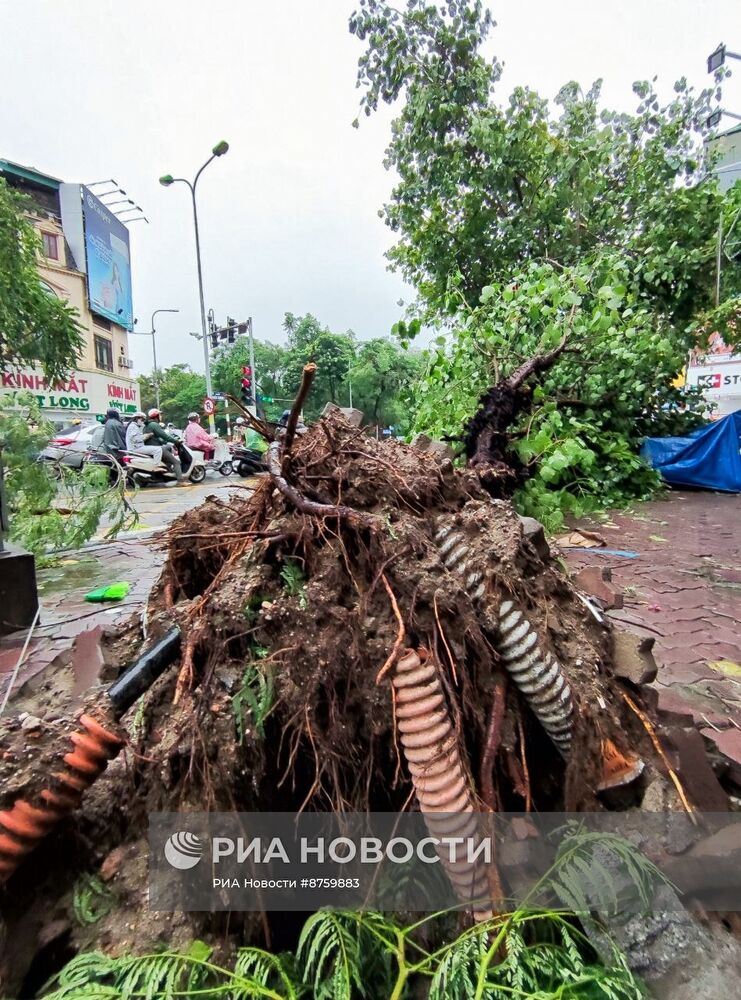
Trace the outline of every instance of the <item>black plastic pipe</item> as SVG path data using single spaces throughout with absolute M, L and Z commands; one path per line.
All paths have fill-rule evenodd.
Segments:
M 141 655 L 114 683 L 107 692 L 115 713 L 118 718 L 158 679 L 180 654 L 181 642 L 181 632 L 179 626 L 174 626 L 156 643 Z

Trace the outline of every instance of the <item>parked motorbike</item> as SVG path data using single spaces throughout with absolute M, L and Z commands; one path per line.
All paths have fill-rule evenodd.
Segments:
M 251 477 L 268 471 L 262 454 L 254 450 L 238 444 L 232 444 L 232 457 L 233 465 L 239 475 L 243 477 Z

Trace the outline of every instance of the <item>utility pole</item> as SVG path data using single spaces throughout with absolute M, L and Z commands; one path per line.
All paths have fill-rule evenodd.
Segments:
M 721 209 L 719 221 L 717 246 L 716 267 L 716 288 L 715 301 L 716 309 L 720 304 L 721 278 L 723 239 L 723 213 Z
M 257 402 L 256 375 L 254 355 L 253 324 L 250 316 L 247 321 L 248 328 L 249 348 L 250 366 L 252 373 L 252 397 L 253 415 L 257 417 Z

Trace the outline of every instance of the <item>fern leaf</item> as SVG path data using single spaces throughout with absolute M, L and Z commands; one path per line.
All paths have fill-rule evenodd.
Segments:
M 354 986 L 362 995 L 363 987 L 360 974 L 361 958 L 359 951 L 356 916 L 342 911 L 319 911 L 310 918 L 305 925 L 299 941 L 298 956 L 304 963 L 304 981 L 313 983 L 316 1000 L 351 1000 Z

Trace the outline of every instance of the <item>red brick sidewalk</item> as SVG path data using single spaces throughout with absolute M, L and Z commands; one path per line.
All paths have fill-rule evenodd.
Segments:
M 656 682 L 662 708 L 692 713 L 698 726 L 741 768 L 741 496 L 672 491 L 665 500 L 643 504 L 631 513 L 613 514 L 608 521 L 582 525 L 603 535 L 608 548 L 635 551 L 639 555 L 634 559 L 595 554 L 600 550 L 566 550 L 567 561 L 574 572 L 585 566 L 610 566 L 615 587 L 624 591 L 625 607 L 609 615 L 638 634 L 656 637 L 654 652 L 660 670 Z

